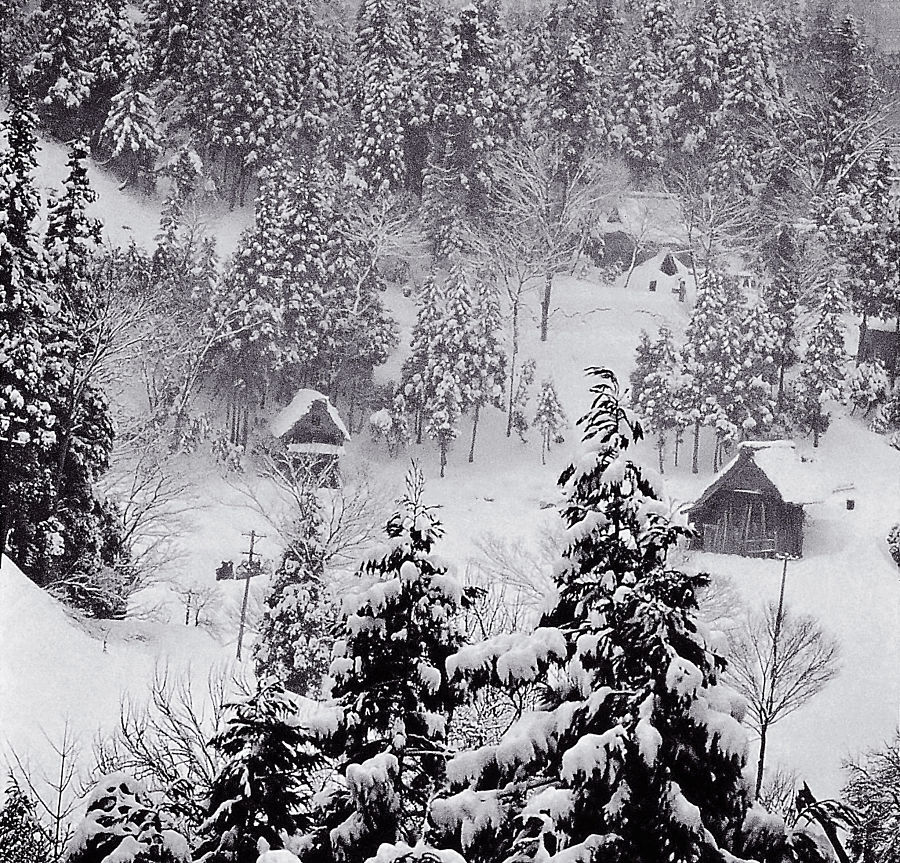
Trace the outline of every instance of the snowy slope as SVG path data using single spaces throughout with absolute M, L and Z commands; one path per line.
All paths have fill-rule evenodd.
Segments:
M 10 560 L 3 556 L 0 571 L 0 756 L 6 764 L 13 749 L 23 761 L 34 765 L 37 773 L 52 771 L 56 763 L 50 746 L 61 742 L 66 724 L 80 745 L 82 766 L 90 766 L 90 744 L 100 728 L 111 728 L 118 718 L 120 701 L 127 692 L 140 699 L 156 668 L 168 667 L 174 675 L 193 667 L 201 695 L 210 668 L 227 662 L 227 653 L 200 629 L 181 626 L 152 627 L 129 621 L 108 622 L 106 629 L 93 636 L 52 597 L 32 583 Z
M 856 420 L 838 418 L 815 453 L 832 486 L 853 481 L 856 509 L 848 512 L 840 495 L 810 509 L 804 559 L 791 566 L 787 599 L 796 609 L 815 613 L 843 644 L 843 672 L 807 708 L 773 729 L 772 759 L 800 769 L 818 795 L 833 795 L 841 788 L 840 761 L 851 752 L 878 744 L 896 728 L 900 698 L 900 583 L 883 541 L 889 525 L 900 520 L 900 455 Z M 353 436 L 346 460 L 367 466 L 377 488 L 389 497 L 399 494 L 410 457 L 419 461 L 426 473 L 428 500 L 441 505 L 447 533 L 439 552 L 463 569 L 479 538 L 492 533 L 531 546 L 542 527 L 555 524 L 556 479 L 577 442 L 573 424 L 589 405 L 584 366 L 609 365 L 626 383 L 640 331 L 667 324 L 679 339 L 691 312 L 693 284 L 683 305 L 668 291 L 649 292 L 641 276 L 628 287 L 602 285 L 590 272 L 583 278 L 561 278 L 555 283 L 549 342 L 538 341 L 537 294 L 528 296 L 520 359 L 537 361 L 536 390 L 543 378 L 552 377 L 570 421 L 565 443 L 554 447 L 546 466 L 541 464 L 538 434 L 532 433 L 527 444 L 506 436 L 503 412 L 489 410 L 481 421 L 474 465 L 467 462 L 470 427 L 464 419 L 443 480 L 438 479 L 438 449 L 428 441 L 393 460 L 364 434 Z M 41 727 L 55 735 L 67 717 L 88 739 L 98 725 L 115 721 L 122 691 L 143 688 L 159 656 L 202 669 L 233 655 L 233 638 L 222 647 L 196 631 L 176 624 L 157 626 L 139 642 L 129 638 L 128 624 L 114 627 L 106 649 L 7 562 L 0 581 L 0 729 L 4 742 L 45 753 Z M 212 584 L 219 561 L 238 558 L 251 528 L 270 534 L 260 548 L 268 558 L 278 555 L 277 542 L 260 515 L 219 475 L 199 464 L 198 499 L 184 543 L 184 555 L 167 575 L 184 582 Z M 157 229 L 160 199 L 120 191 L 116 182 L 98 169 L 91 175 L 100 196 L 96 212 L 104 218 L 111 241 L 150 244 Z M 749 602 L 759 602 L 777 592 L 779 572 L 776 562 L 701 554 L 689 565 L 730 575 Z M 674 501 L 692 500 L 712 478 L 709 439 L 701 449 L 701 475 L 692 476 L 687 465 L 666 469 L 667 489 Z M 221 207 L 203 218 L 225 254 L 251 219 L 249 208 L 231 213 Z M 415 315 L 413 300 L 394 288 L 384 295 L 406 346 Z M 65 151 L 57 145 L 43 144 L 40 184 L 56 186 L 65 173 Z M 223 614 L 240 602 L 240 582 L 218 584 Z M 402 347 L 378 373 L 379 380 L 397 380 L 403 358 Z M 646 460 L 655 463 L 649 445 Z

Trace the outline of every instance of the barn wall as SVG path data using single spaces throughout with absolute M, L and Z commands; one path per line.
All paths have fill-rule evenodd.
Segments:
M 802 507 L 786 504 L 777 496 L 743 494 L 726 489 L 715 495 L 700 508 L 693 509 L 690 517 L 698 533 L 692 545 L 701 550 L 748 556 L 763 556 L 775 554 L 801 555 L 802 551 L 804 513 Z M 748 514 L 752 517 L 749 543 L 745 542 Z M 765 529 L 760 525 L 760 505 L 765 505 Z M 774 539 L 774 548 L 768 543 Z

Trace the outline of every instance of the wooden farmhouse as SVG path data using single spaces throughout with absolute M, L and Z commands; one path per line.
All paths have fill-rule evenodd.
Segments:
M 802 555 L 805 506 L 825 500 L 821 484 L 811 465 L 802 461 L 790 440 L 789 441 L 745 442 L 739 445 L 738 452 L 690 509 L 689 519 L 697 532 L 692 547 L 705 551 L 750 556 Z
M 309 466 L 325 479 L 331 479 L 336 482 L 338 463 L 350 436 L 339 414 L 326 395 L 312 389 L 300 389 L 287 406 L 279 412 L 269 425 L 270 432 L 282 442 L 288 452 L 295 455 L 299 462 Z

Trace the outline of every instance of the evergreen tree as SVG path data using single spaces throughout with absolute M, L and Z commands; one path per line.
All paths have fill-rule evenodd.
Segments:
M 502 324 L 500 310 L 493 287 L 484 280 L 479 280 L 476 299 L 470 324 L 470 364 L 472 374 L 467 378 L 462 379 L 464 400 L 473 410 L 473 424 L 469 455 L 469 463 L 474 461 L 475 444 L 481 409 L 489 404 L 502 410 L 507 368 L 507 360 L 501 340 L 500 332 Z
M 46 452 L 55 440 L 53 415 L 45 379 L 46 366 L 44 332 L 48 315 L 48 300 L 44 287 L 46 280 L 43 252 L 34 228 L 40 202 L 33 184 L 36 142 L 33 117 L 23 87 L 12 79 L 10 113 L 1 126 L 6 145 L 0 151 L 0 365 L 0 550 L 5 551 L 8 536 L 11 532 L 14 556 L 18 561 L 28 541 L 15 535 L 29 527 L 30 504 L 40 505 L 50 492 L 46 468 Z
M 282 163 L 264 174 L 257 198 L 256 225 L 244 234 L 225 280 L 219 304 L 223 310 L 239 310 L 226 321 L 231 336 L 219 352 L 220 366 L 233 384 L 241 384 L 257 397 L 270 390 L 277 398 L 289 396 L 299 383 L 330 390 L 342 378 L 363 375 L 385 361 L 395 339 L 393 322 L 386 315 L 379 297 L 381 282 L 369 258 L 369 250 L 351 238 L 344 215 L 338 209 L 326 167 L 303 159 L 298 166 Z
M 763 439 L 774 421 L 776 408 L 775 389 L 777 378 L 776 357 L 779 334 L 767 304 L 763 298 L 749 306 L 743 316 L 742 331 L 743 354 L 736 375 L 735 397 L 729 413 L 742 439 Z
M 705 579 L 670 569 L 666 556 L 688 529 L 669 516 L 654 483 L 630 457 L 630 447 L 642 437 L 641 427 L 622 406 L 613 373 L 597 369 L 593 406 L 582 421 L 587 452 L 559 478 L 566 498 L 563 513 L 570 538 L 555 576 L 554 603 L 533 634 L 492 639 L 463 649 L 448 665 L 456 674 L 476 680 L 495 675 L 501 679 L 540 682 L 544 696 L 540 707 L 517 720 L 497 744 L 461 752 L 448 763 L 450 790 L 431 805 L 434 846 L 464 854 L 473 863 L 565 855 L 583 859 L 656 863 L 661 860 L 700 861 L 803 859 L 794 850 L 811 845 L 810 838 L 790 834 L 752 802 L 746 775 L 747 736 L 740 724 L 743 704 L 718 681 L 724 662 L 698 623 L 696 592 Z
M 561 140 L 567 166 L 571 171 L 577 166 L 589 141 L 606 135 L 606 118 L 603 111 L 604 81 L 599 62 L 610 49 L 608 43 L 614 23 L 611 6 L 606 3 L 592 3 L 581 0 L 559 0 L 553 3 L 541 25 L 532 51 L 536 77 L 533 89 L 533 110 L 538 128 Z
M 542 446 L 541 451 L 542 464 L 546 464 L 546 456 L 550 451 L 552 442 L 557 438 L 561 429 L 565 427 L 568 421 L 559 399 L 552 381 L 545 380 L 537 397 L 534 424 L 540 429 Z
M 0 858 L 6 863 L 50 863 L 50 845 L 36 815 L 34 802 L 23 791 L 15 780 L 10 779 L 3 803 L 0 807 Z
M 364 0 L 359 9 L 357 20 L 356 52 L 359 64 L 353 97 L 357 120 L 353 148 L 356 170 L 368 190 L 374 193 L 400 189 L 407 181 L 407 130 L 413 121 L 422 97 L 421 84 L 414 77 L 418 65 L 416 48 L 410 29 L 411 22 L 402 2 L 398 0 Z
M 258 678 L 263 679 L 270 675 L 277 677 L 290 692 L 316 697 L 329 664 L 335 616 L 330 607 L 330 600 L 324 580 L 324 553 L 321 543 L 322 518 L 315 488 L 305 488 L 297 521 L 266 599 L 266 605 L 254 651 Z
M 303 859 L 313 863 L 337 860 L 347 863 L 361 863 L 373 856 L 382 843 L 406 842 L 414 845 L 421 834 L 427 802 L 444 780 L 447 726 L 462 693 L 448 681 L 445 663 L 463 641 L 457 619 L 464 594 L 459 584 L 432 553 L 443 532 L 434 510 L 422 501 L 424 480 L 415 465 L 407 476 L 407 489 L 398 511 L 387 523 L 388 544 L 360 567 L 360 586 L 344 599 L 343 637 L 335 644 L 332 700 L 325 705 L 333 719 L 314 729 L 320 735 L 316 746 L 336 763 L 337 775 L 319 798 L 315 830 Z
M 143 179 L 146 187 L 152 190 L 155 160 L 162 150 L 162 132 L 158 111 L 138 54 L 133 54 L 127 61 L 122 88 L 112 97 L 108 113 L 100 131 L 100 142 L 108 151 L 111 157 L 124 173 L 127 183 L 136 183 Z
M 411 337 L 410 354 L 404 363 L 401 384 L 406 404 L 413 411 L 416 442 L 421 444 L 425 420 L 425 408 L 433 394 L 436 383 L 432 378 L 435 347 L 442 337 L 442 324 L 446 302 L 444 284 L 431 276 L 426 281 L 417 300 L 417 314 Z
M 764 295 L 769 310 L 774 342 L 774 356 L 777 373 L 777 387 L 776 406 L 779 411 L 783 408 L 786 371 L 795 365 L 799 357 L 796 348 L 797 309 L 799 301 L 797 282 L 785 267 L 780 266 Z
M 440 457 L 440 477 L 444 477 L 449 449 L 459 432 L 458 425 L 462 409 L 463 398 L 458 380 L 455 373 L 448 368 L 437 381 L 433 394 L 425 406 L 426 424 L 427 435 L 438 442 Z
M 696 13 L 690 27 L 680 33 L 674 56 L 673 67 L 674 87 L 671 96 L 671 131 L 676 149 L 695 158 L 709 156 L 718 141 L 719 131 L 724 122 L 727 71 L 727 53 L 732 37 L 732 30 L 721 0 L 705 0 Z
M 430 100 L 434 107 L 431 115 L 432 142 L 423 193 L 424 220 L 438 255 L 447 255 L 463 247 L 460 226 L 464 220 L 485 213 L 485 197 L 491 185 L 490 153 L 509 137 L 516 110 L 516 103 L 508 48 L 498 22 L 498 12 L 488 0 L 464 5 L 453 22 L 451 34 L 434 60 L 433 84 Z
M 103 331 L 109 320 L 106 308 L 110 298 L 98 295 L 95 258 L 100 238 L 100 223 L 86 213 L 96 197 L 87 180 L 86 147 L 80 141 L 72 146 L 64 192 L 49 201 L 45 242 L 49 281 L 57 313 L 45 325 L 44 338 L 47 347 L 45 377 L 50 385 L 48 397 L 56 419 L 54 444 L 48 451 L 51 495 L 44 508 L 33 509 L 26 571 L 41 584 L 55 584 L 72 602 L 99 616 L 119 615 L 124 611 L 124 593 L 129 576 L 120 520 L 114 507 L 96 497 L 93 484 L 108 467 L 115 429 L 108 400 L 98 380 L 100 362 L 104 354 Z
M 142 783 L 123 773 L 112 773 L 101 778 L 87 800 L 87 810 L 84 820 L 76 830 L 65 851 L 65 863 L 103 863 L 114 859 L 123 863 L 189 863 L 191 856 L 187 842 L 183 836 L 169 828 L 164 818 L 148 797 Z
M 668 432 L 676 426 L 676 414 L 673 399 L 678 385 L 677 376 L 677 355 L 673 344 L 671 331 L 666 327 L 661 327 L 656 342 L 649 346 L 649 337 L 639 345 L 639 361 L 649 353 L 652 359 L 652 366 L 643 378 L 641 388 L 632 390 L 632 404 L 643 420 L 648 430 L 655 434 L 660 474 L 664 472 L 664 456 Z M 642 332 L 642 337 L 646 337 L 646 333 Z
M 693 424 L 693 443 L 692 472 L 698 473 L 699 441 L 701 428 L 705 425 L 714 425 L 723 417 L 722 404 L 732 398 L 736 374 L 743 357 L 738 320 L 740 301 L 733 280 L 728 280 L 714 272 L 708 272 L 698 286 L 696 303 L 686 331 L 681 360 L 681 391 L 678 395 L 679 409 L 684 425 Z M 726 422 L 717 428 L 716 462 L 719 454 L 719 444 L 734 432 L 734 426 L 726 416 Z
M 307 803 L 309 791 L 301 782 L 321 766 L 321 757 L 306 746 L 306 736 L 298 720 L 295 706 L 277 681 L 261 683 L 255 694 L 245 700 L 230 704 L 225 726 L 209 743 L 223 759 L 224 764 L 213 783 L 206 819 L 200 829 L 202 839 L 192 858 L 199 863 L 255 863 L 262 849 L 283 849 L 285 839 L 308 828 Z
M 95 75 L 91 68 L 89 35 L 91 31 L 91 11 L 85 0 L 44 0 L 40 10 L 42 34 L 40 44 L 33 61 L 29 81 L 29 87 L 40 107 L 41 116 L 53 133 L 62 138 L 83 132 L 80 109 L 89 98 Z
M 830 421 L 830 415 L 826 409 L 827 402 L 841 399 L 846 357 L 844 342 L 842 315 L 846 310 L 846 301 L 842 288 L 834 277 L 830 277 L 822 286 L 814 323 L 803 358 L 795 399 L 796 409 L 800 422 L 813 433 L 813 445 L 818 446 L 820 435 L 826 431 Z
M 622 152 L 629 167 L 638 172 L 648 172 L 661 165 L 664 157 L 665 135 L 668 125 L 666 110 L 672 52 L 676 30 L 674 11 L 668 0 L 655 0 L 643 6 L 641 27 L 630 53 L 630 59 L 618 89 L 615 122 L 610 135 Z

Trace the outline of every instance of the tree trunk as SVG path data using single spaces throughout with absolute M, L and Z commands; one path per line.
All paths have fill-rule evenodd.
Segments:
M 540 339 L 542 343 L 547 341 L 549 315 L 551 299 L 553 277 L 553 273 L 546 273 L 545 278 L 544 289 L 541 304 Z
M 512 429 L 516 363 L 518 351 L 519 343 L 518 314 L 519 316 L 519 301 L 517 297 L 512 306 L 512 333 L 509 378 L 509 394 L 508 403 L 506 436 L 510 439 Z
M 786 361 L 785 363 L 786 351 L 782 351 L 781 358 L 779 365 L 779 376 L 777 397 L 776 402 L 776 406 L 779 411 L 782 409 L 783 405 L 784 389 L 785 369 Z
M 447 446 L 443 439 L 440 443 L 440 477 L 443 478 L 445 477 L 445 469 L 447 462 Z
M 698 418 L 694 423 L 693 442 L 692 467 L 692 473 L 696 474 L 699 473 L 699 440 L 701 427 L 701 423 Z
M 681 430 L 676 430 L 674 444 L 674 457 L 673 462 L 676 469 L 679 465 L 679 456 L 681 443 L 683 442 L 683 434 Z
M 755 798 L 759 799 L 762 787 L 764 772 L 768 726 L 763 726 L 761 730 L 760 741 L 760 746 L 757 767 L 755 791 Z
M 638 247 L 636 243 L 633 248 L 629 267 L 623 287 L 624 289 L 628 288 L 631 278 L 636 267 L 636 259 L 638 252 Z
M 475 447 L 477 431 L 480 413 L 480 404 L 476 403 L 474 411 L 472 431 L 470 447 L 468 458 L 468 462 L 472 463 L 474 460 Z
M 659 470 L 660 474 L 664 474 L 664 459 L 665 439 L 661 432 L 657 439 L 658 458 Z

